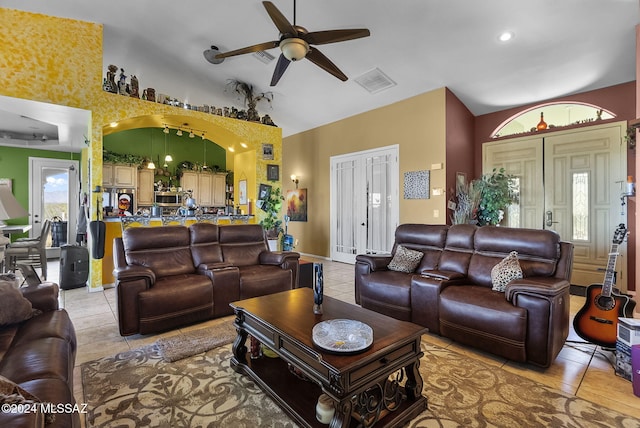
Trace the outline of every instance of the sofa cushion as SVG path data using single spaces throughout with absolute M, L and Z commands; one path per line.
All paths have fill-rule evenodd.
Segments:
M 191 254 L 189 229 L 183 226 L 167 226 L 163 227 L 136 227 L 125 229 L 123 233 L 122 240 L 126 256 L 126 262 L 130 265 L 144 266 L 152 269 L 156 277 L 195 273 L 195 268 Z
M 207 312 L 210 318 L 213 308 L 213 297 L 212 284 L 208 276 L 196 274 L 186 274 L 160 278 L 150 289 L 138 293 L 138 305 L 140 317 L 140 331 L 144 332 L 144 325 L 148 324 L 161 323 L 163 319 L 169 319 L 182 317 L 186 318 L 189 313 Z
M 75 358 L 75 353 L 70 343 L 66 340 L 55 337 L 48 337 L 19 343 L 11 346 L 0 363 L 0 375 L 10 377 L 16 384 L 36 379 L 47 378 L 59 379 L 66 383 L 72 383 L 73 369 Z
M 195 267 L 223 262 L 222 251 L 218 239 L 218 226 L 210 223 L 195 223 L 189 227 L 192 255 Z
M 507 284 L 515 279 L 522 278 L 523 276 L 522 270 L 518 261 L 518 252 L 513 251 L 499 263 L 493 267 L 491 271 L 492 289 L 495 291 L 504 292 Z
M 245 299 L 275 293 L 291 289 L 292 280 L 291 276 L 292 274 L 290 270 L 282 269 L 280 267 L 272 265 L 252 265 L 250 266 L 244 266 L 239 268 L 240 280 L 240 299 Z
M 411 321 L 411 280 L 413 276 L 402 272 L 392 271 L 378 271 L 371 274 L 365 275 L 366 280 L 360 285 L 360 303 L 363 308 L 369 309 L 405 321 Z
M 515 306 L 504 298 L 503 294 L 492 290 L 488 287 L 473 285 L 451 285 L 440 292 L 440 330 L 442 335 L 463 343 L 518 361 L 526 360 L 525 344 L 526 342 L 528 314 L 525 308 Z
M 33 315 L 33 310 L 31 302 L 24 297 L 17 287 L 16 288 L 12 282 L 6 281 L 0 281 L 0 326 L 4 326 L 18 323 L 30 319 Z
M 268 247 L 262 226 L 257 225 L 249 225 L 227 226 L 219 228 L 219 240 L 221 245 L 224 261 L 239 267 L 260 264 L 259 255 L 264 251 L 268 251 Z
M 413 273 L 420 263 L 424 255 L 421 251 L 411 250 L 399 244 L 391 261 L 388 266 L 389 270 L 408 273 Z

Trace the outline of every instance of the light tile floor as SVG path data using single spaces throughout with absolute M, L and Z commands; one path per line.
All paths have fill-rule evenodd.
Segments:
M 613 367 L 614 359 L 613 354 L 594 345 L 574 342 L 584 342 L 571 329 L 567 343 L 551 367 L 544 369 L 529 365 L 516 363 L 454 343 L 447 339 L 431 334 L 425 335 L 423 339 L 440 346 L 449 348 L 474 358 L 552 387 L 640 419 L 640 398 L 633 394 L 632 383 L 615 375 Z M 158 335 L 137 335 L 122 337 L 118 334 L 115 289 L 106 289 L 101 292 L 88 293 L 86 288 L 60 291 L 60 304 L 68 311 L 76 329 L 78 340 L 76 367 L 74 374 L 77 402 L 83 402 L 82 388 L 79 367 L 84 362 L 153 343 L 160 337 L 174 335 L 190 330 L 203 327 L 215 320 L 168 332 Z M 304 257 L 304 259 L 323 262 L 326 295 L 354 304 L 354 265 Z M 57 260 L 50 260 L 49 265 L 49 281 L 58 282 L 59 266 Z M 571 296 L 571 317 L 584 305 L 584 297 Z M 634 317 L 640 318 L 637 312 Z

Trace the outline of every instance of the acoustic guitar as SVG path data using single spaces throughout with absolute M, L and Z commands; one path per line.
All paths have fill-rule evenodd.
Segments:
M 628 295 L 619 292 L 619 290 L 613 287 L 615 270 L 618 253 L 618 247 L 623 241 L 627 234 L 627 230 L 624 224 L 620 224 L 615 231 L 610 252 L 603 284 L 592 284 L 587 288 L 585 305 L 579 310 L 574 319 L 573 323 L 576 333 L 586 341 L 608 348 L 616 347 L 618 317 L 633 317 L 633 310 L 636 304 Z

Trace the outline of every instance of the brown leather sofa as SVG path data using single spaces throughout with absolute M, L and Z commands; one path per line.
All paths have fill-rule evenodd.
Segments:
M 81 406 L 76 404 L 73 394 L 73 374 L 77 345 L 74 327 L 66 311 L 58 308 L 58 285 L 53 283 L 45 283 L 21 288 L 22 293 L 32 304 L 33 308 L 44 312 L 18 324 L 13 324 L 0 328 L 0 375 L 12 381 L 43 403 L 51 403 L 56 406 L 54 421 L 46 426 L 50 428 L 67 428 L 80 427 L 80 416 Z M 42 412 L 16 413 L 0 412 L 0 426 L 13 428 L 30 427 L 44 427 L 46 422 Z
M 299 254 L 295 252 L 269 252 L 265 233 L 260 225 L 237 225 L 219 226 L 208 223 L 197 223 L 190 226 L 138 227 L 124 229 L 122 238 L 114 239 L 114 275 L 116 280 L 119 327 L 121 335 L 154 333 L 201 321 L 233 314 L 230 302 L 295 288 L 297 283 Z
M 391 256 L 358 255 L 355 270 L 355 299 L 361 306 L 399 319 L 413 322 L 427 327 L 431 332 L 509 359 L 549 367 L 563 346 L 569 332 L 569 282 L 572 265 L 573 245 L 562 241 L 554 231 L 467 225 L 439 225 L 405 224 L 397 228 Z M 508 284 L 504 293 L 492 290 L 491 269 L 512 251 L 517 251 L 519 263 L 523 272 L 523 279 L 515 279 Z M 398 245 L 425 253 L 414 273 L 397 272 L 387 269 Z

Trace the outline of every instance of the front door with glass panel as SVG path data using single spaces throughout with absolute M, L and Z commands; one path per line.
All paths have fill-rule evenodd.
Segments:
M 46 219 L 55 220 L 59 222 L 47 238 L 47 248 L 57 247 L 74 242 L 76 226 L 79 201 L 78 194 L 78 161 L 43 158 L 29 158 L 30 177 L 29 210 L 32 216 L 31 222 L 33 226 L 31 236 L 35 237 L 40 235 L 43 224 Z
M 543 228 L 556 230 L 563 240 L 574 243 L 574 261 L 571 283 L 577 285 L 588 285 L 594 283 L 602 283 L 613 233 L 619 223 L 627 223 L 626 212 L 621 205 L 622 184 L 626 179 L 626 150 L 621 138 L 626 127 L 625 123 L 616 123 L 579 130 L 552 132 L 539 136 L 488 143 L 483 146 L 483 170 L 488 173 L 494 168 L 504 168 L 509 173 L 515 176 L 520 189 L 521 200 L 519 206 L 510 208 L 506 226 L 513 227 Z M 626 278 L 622 273 L 626 272 L 626 247 L 624 243 L 618 248 L 621 252 L 616 270 L 619 272 L 617 286 L 626 291 Z
M 356 254 L 372 254 L 389 253 L 393 247 L 395 229 L 398 224 L 399 213 L 398 186 L 398 146 L 393 146 L 379 149 L 331 157 L 331 256 L 333 260 L 349 263 L 355 263 Z

